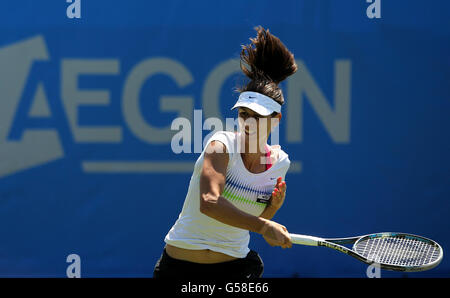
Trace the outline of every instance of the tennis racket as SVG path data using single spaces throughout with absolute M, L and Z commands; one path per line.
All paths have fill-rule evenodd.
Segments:
M 395 233 L 388 232 L 384 233 L 378 233 L 355 237 L 343 238 L 325 239 L 317 237 L 295 234 L 290 234 L 291 240 L 295 244 L 314 246 L 323 246 L 334 249 L 351 256 L 367 264 L 377 264 L 383 269 L 397 271 L 405 271 L 409 272 L 429 270 L 437 266 L 441 261 L 443 257 L 443 251 L 440 245 L 434 241 L 420 236 L 403 233 Z M 354 244 L 351 249 L 342 245 L 344 244 Z

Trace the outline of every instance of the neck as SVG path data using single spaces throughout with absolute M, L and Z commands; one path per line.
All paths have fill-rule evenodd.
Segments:
M 262 164 L 261 159 L 265 157 L 266 153 L 267 139 L 258 138 L 258 140 L 255 138 L 250 138 L 243 133 L 241 139 L 241 143 L 243 146 L 241 149 L 241 155 L 244 162 L 251 167 L 253 166 Z
M 267 139 L 268 138 L 261 138 L 258 136 L 250 136 L 250 137 L 244 133 L 241 133 L 241 153 L 246 154 L 258 156 L 266 153 Z

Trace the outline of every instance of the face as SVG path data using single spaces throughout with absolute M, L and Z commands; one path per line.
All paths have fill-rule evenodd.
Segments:
M 239 126 L 242 133 L 249 137 L 258 137 L 262 140 L 259 141 L 266 141 L 268 138 L 272 130 L 278 123 L 281 118 L 281 113 L 277 114 L 274 116 L 263 116 L 258 114 L 252 110 L 244 107 L 240 107 L 242 108 L 238 108 Z

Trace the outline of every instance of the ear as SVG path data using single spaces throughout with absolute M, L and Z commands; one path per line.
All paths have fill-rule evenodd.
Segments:
M 282 113 L 281 112 L 277 115 L 278 121 L 281 121 L 282 117 Z
M 277 120 L 275 121 L 271 121 L 271 129 L 272 129 L 279 125 L 280 122 L 282 117 L 281 113 L 278 113 L 274 118 Z

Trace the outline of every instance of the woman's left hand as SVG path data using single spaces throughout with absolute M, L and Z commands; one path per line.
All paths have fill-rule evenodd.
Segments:
M 277 182 L 273 191 L 272 194 L 270 201 L 270 205 L 277 209 L 277 210 L 281 207 L 284 202 L 286 190 L 286 182 L 282 181 L 282 177 L 277 178 Z

